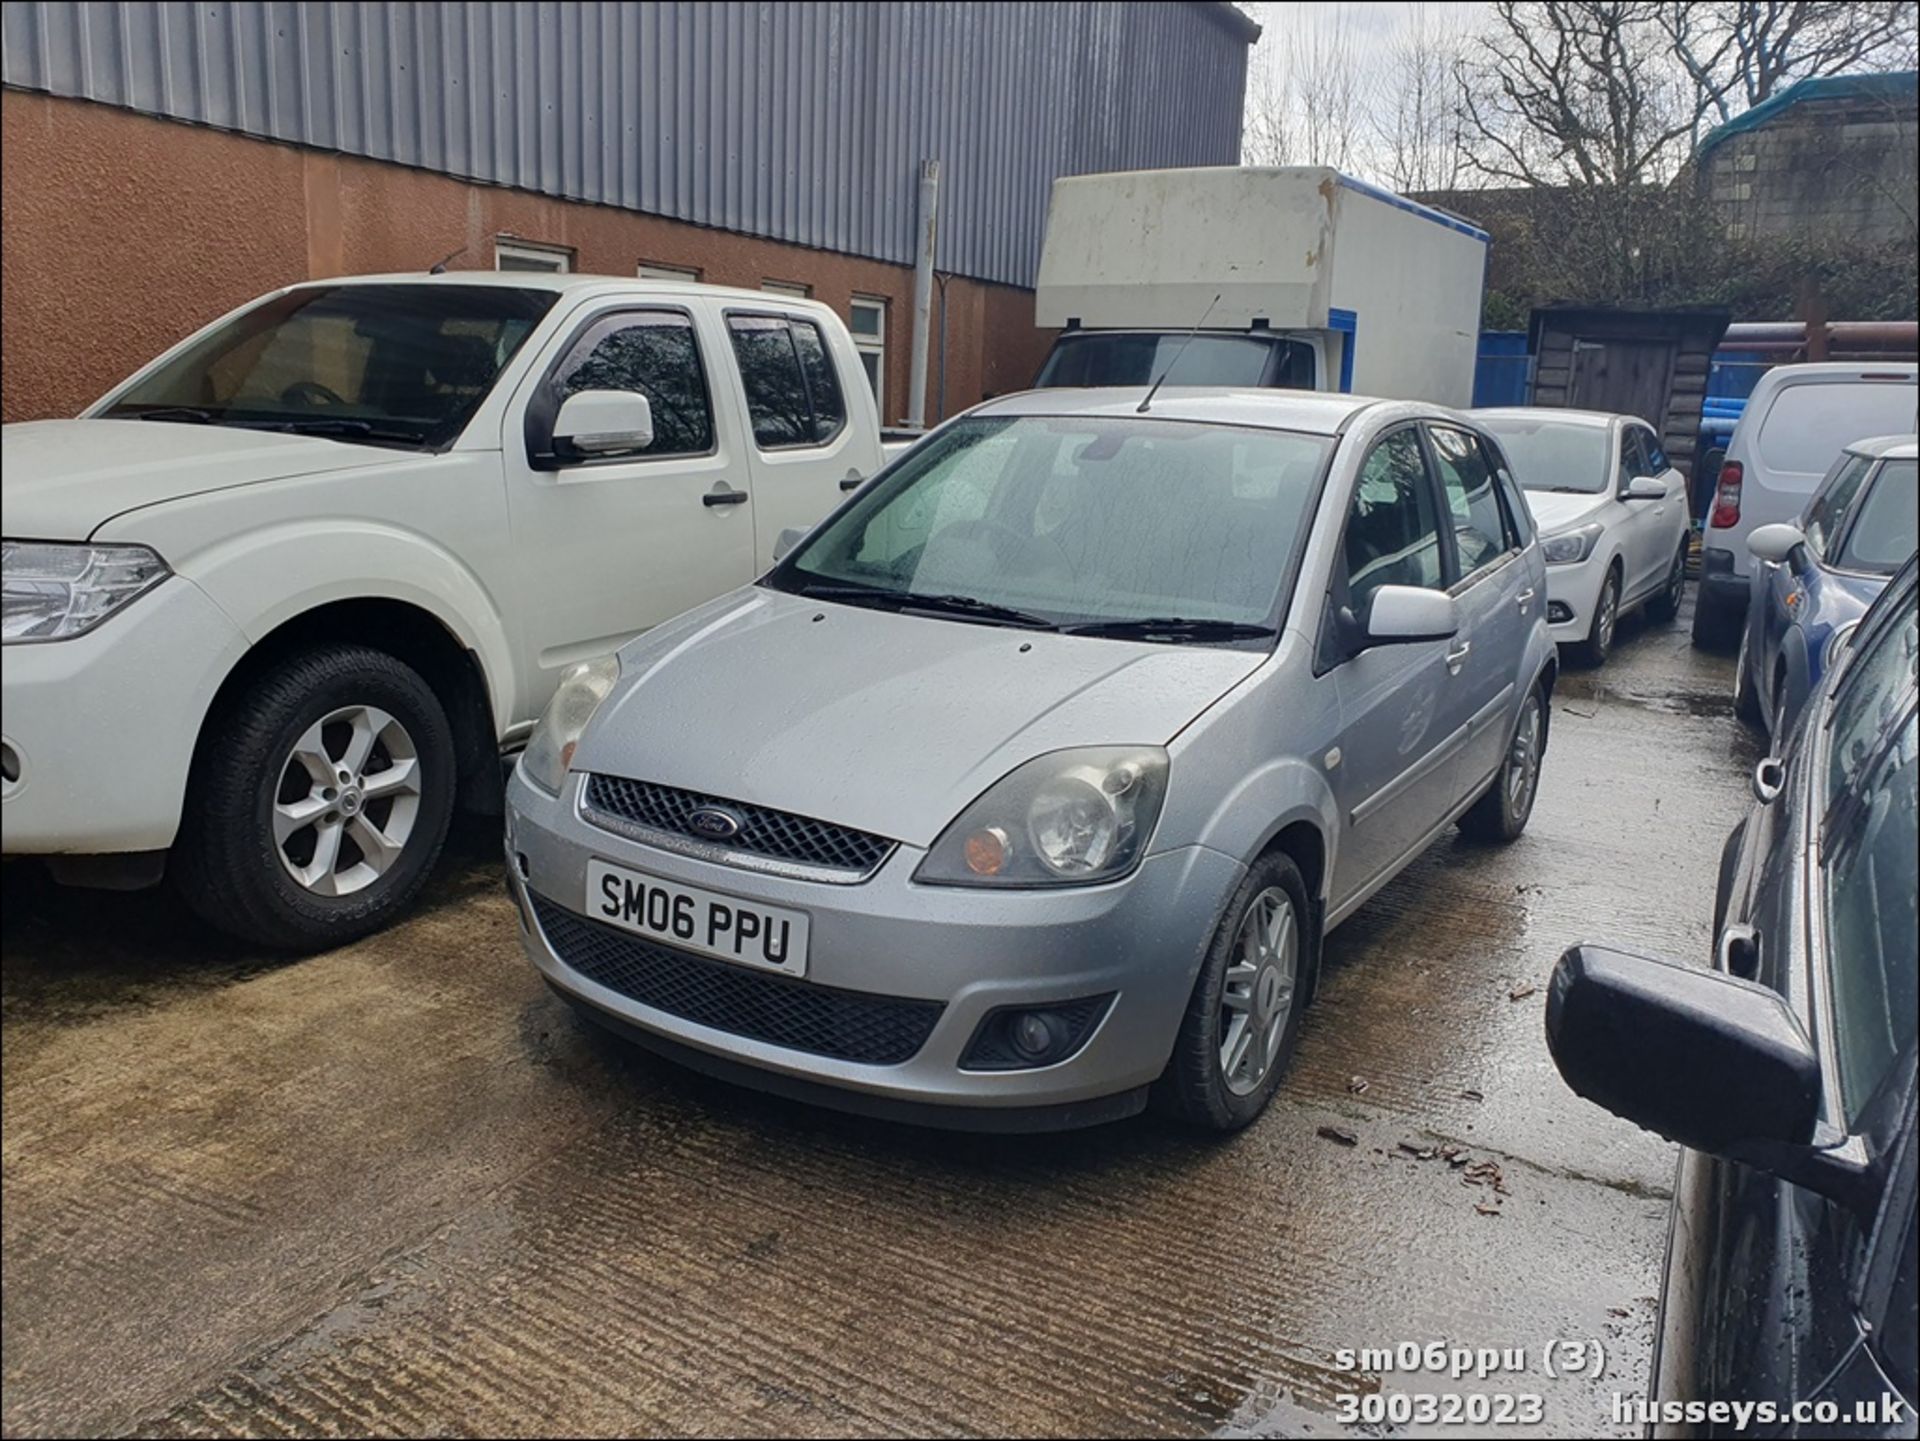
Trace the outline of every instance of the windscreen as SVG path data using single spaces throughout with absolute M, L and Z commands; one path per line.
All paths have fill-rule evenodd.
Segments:
M 1851 523 L 1840 563 L 1843 568 L 1892 575 L 1920 547 L 1920 464 L 1912 459 L 1895 459 L 1883 463 L 1860 503 L 1857 518 Z
M 1036 388 L 1149 386 L 1172 366 L 1165 383 L 1178 386 L 1314 388 L 1313 349 L 1304 342 L 1277 337 L 1240 334 L 1195 334 L 1146 332 L 1081 332 L 1060 337 L 1036 381 Z
M 557 299 L 554 290 L 492 286 L 373 284 L 302 288 L 269 299 L 219 326 L 114 397 L 103 416 L 287 431 L 379 444 L 438 449 L 455 439 L 507 363 Z
M 1271 621 L 1332 440 L 1273 430 L 1111 417 L 984 417 L 960 421 L 924 444 L 807 542 L 773 578 L 780 587 L 826 595 L 836 586 L 876 601 L 938 595 L 1016 609 L 1035 621 L 1057 625 L 1150 618 L 1266 624 Z
M 1610 429 L 1603 425 L 1589 425 L 1542 419 L 1479 416 L 1480 424 L 1498 439 L 1511 464 L 1515 478 L 1525 490 L 1554 492 L 1599 493 L 1607 489 L 1612 478 Z

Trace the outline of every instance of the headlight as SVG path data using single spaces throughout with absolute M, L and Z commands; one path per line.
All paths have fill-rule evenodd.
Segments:
M 558 795 L 582 733 L 603 701 L 607 698 L 620 673 L 618 657 L 611 655 L 576 665 L 565 674 L 532 733 L 521 758 L 521 769 L 530 781 L 549 793 Z
M 1603 530 L 1599 523 L 1592 523 L 1577 529 L 1543 537 L 1542 544 L 1545 561 L 1549 564 L 1570 564 L 1582 562 L 1591 554 Z
M 934 844 L 915 874 L 915 880 L 932 884 L 1027 887 L 1099 883 L 1125 875 L 1139 862 L 1164 800 L 1168 767 L 1166 751 L 1156 747 L 1097 747 L 1061 751 L 1038 757 L 1015 769 L 967 807 Z
M 6 540 L 0 543 L 0 594 L 4 594 L 0 618 L 0 638 L 6 642 L 59 640 L 83 634 L 166 577 L 170 570 L 154 551 L 141 545 L 97 545 Z

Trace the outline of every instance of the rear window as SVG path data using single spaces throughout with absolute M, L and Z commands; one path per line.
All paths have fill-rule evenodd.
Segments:
M 1147 386 L 1169 369 L 1165 383 L 1177 386 L 1273 387 L 1312 389 L 1315 384 L 1312 348 L 1307 343 L 1270 336 L 1199 334 L 1134 332 L 1089 333 L 1064 336 L 1057 342 L 1034 385 L 1038 388 Z
M 1754 456 L 1763 473 L 1759 483 L 1780 482 L 1775 488 L 1811 491 L 1847 444 L 1867 437 L 1913 432 L 1916 419 L 1916 385 L 1910 381 L 1813 382 L 1787 386 L 1776 395 L 1764 418 L 1755 445 Z

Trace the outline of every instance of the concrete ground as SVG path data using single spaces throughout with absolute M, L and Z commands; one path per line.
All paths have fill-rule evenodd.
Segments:
M 1719 845 L 1744 808 L 1754 745 L 1729 716 L 1730 663 L 1689 650 L 1685 628 L 1628 623 L 1609 667 L 1565 679 L 1531 830 L 1504 851 L 1443 840 L 1329 940 L 1326 977 L 1289 1080 L 1263 1122 L 1222 1144 L 1139 1120 L 1067 1137 L 968 1139 L 852 1120 L 695 1079 L 574 1019 L 522 961 L 487 829 L 460 837 L 423 907 L 391 933 L 306 961 L 268 960 L 207 935 L 161 896 L 66 893 L 10 866 L 4 903 L 4 1397 L 4 1432 L 204 1434 L 1339 1434 L 1342 1397 L 1459 1391 L 1539 1394 L 1542 1420 L 1503 1434 L 1609 1434 L 1608 1394 L 1645 1386 L 1672 1148 L 1572 1098 L 1555 1076 L 1542 1041 L 1543 981 L 1561 948 L 1584 937 L 1704 958 Z M 1526 1372 L 1466 1381 L 1337 1365 L 1337 1350 L 1431 1341 L 1529 1350 Z M 1554 1338 L 1603 1344 L 1601 1377 L 1548 1376 L 1539 1348 Z

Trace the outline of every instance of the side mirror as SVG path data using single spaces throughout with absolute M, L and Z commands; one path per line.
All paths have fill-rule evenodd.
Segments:
M 1454 599 L 1442 592 L 1419 587 L 1386 585 L 1373 592 L 1366 622 L 1365 635 L 1369 643 L 1399 643 L 1445 639 L 1454 636 L 1460 628 Z
M 624 390 L 583 390 L 572 394 L 563 402 L 555 419 L 553 441 L 556 452 L 582 458 L 592 458 L 644 451 L 654 441 L 654 430 L 650 403 L 644 395 Z
M 1667 496 L 1667 488 L 1665 482 L 1653 476 L 1638 476 L 1630 480 L 1623 494 L 1623 499 L 1631 501 L 1644 500 L 1664 500 Z
M 805 537 L 807 532 L 802 528 L 789 527 L 780 531 L 773 545 L 773 560 L 778 562 L 794 549 Z
M 1773 523 L 1756 528 L 1748 537 L 1748 546 L 1751 554 L 1758 559 L 1769 562 L 1799 564 L 1796 554 L 1806 545 L 1805 535 L 1798 526 L 1787 523 Z
M 1554 1062 L 1571 1090 L 1617 1115 L 1690 1148 L 1759 1167 L 1842 1199 L 1851 1199 L 1860 1174 L 1857 1164 L 1832 1151 L 1815 1149 L 1822 1093 L 1819 1057 L 1796 1016 L 1777 992 L 1714 970 L 1582 944 L 1562 954 L 1549 981 L 1545 1036 Z

